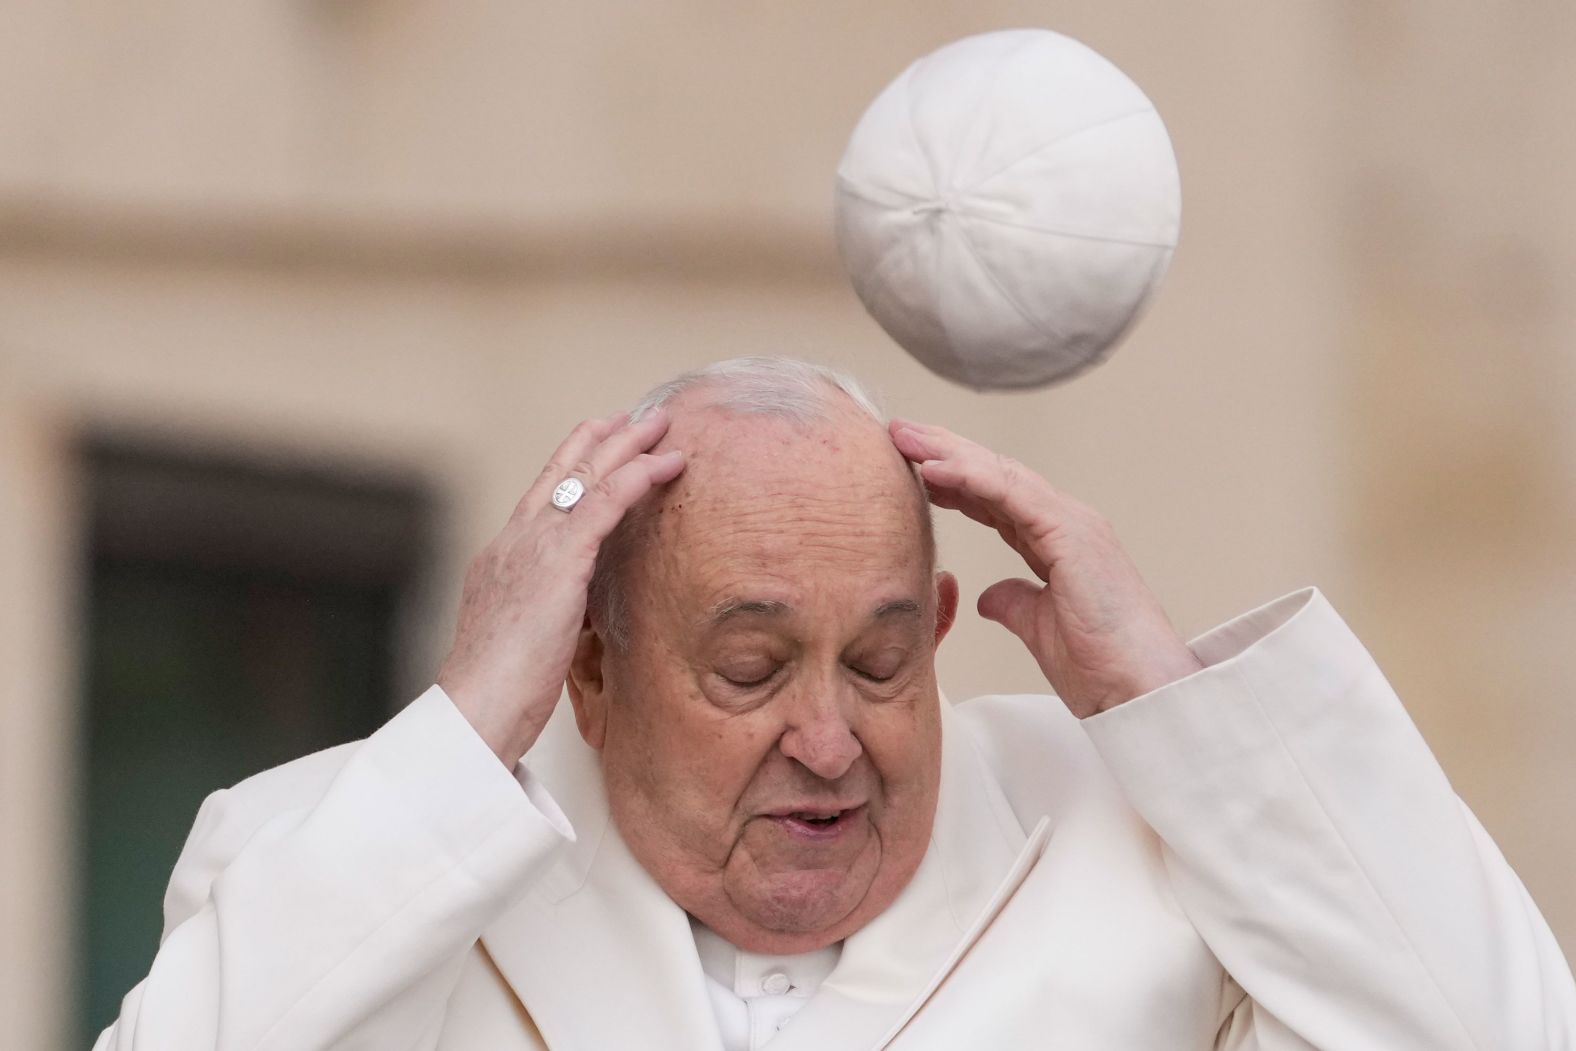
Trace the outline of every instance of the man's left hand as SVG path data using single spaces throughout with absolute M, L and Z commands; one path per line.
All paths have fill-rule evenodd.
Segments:
M 1024 560 L 1040 582 L 1017 578 L 997 582 L 979 595 L 979 614 L 1004 625 L 1025 643 L 1057 694 L 1078 718 L 1096 714 L 1200 670 L 1202 665 L 1173 628 L 1160 605 L 1117 540 L 1109 523 L 1092 509 L 1057 491 L 1032 469 L 939 427 L 895 418 L 889 426 L 895 446 L 908 459 L 917 464 L 933 503 L 994 528 Z

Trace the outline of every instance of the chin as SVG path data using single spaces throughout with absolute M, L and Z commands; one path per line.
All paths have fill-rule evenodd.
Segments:
M 889 904 L 890 895 L 880 899 L 872 895 L 873 882 L 852 880 L 849 873 L 811 870 L 777 875 L 744 893 L 731 895 L 734 914 L 712 928 L 744 951 L 778 954 L 794 954 L 819 949 L 848 937 L 875 917 Z
M 747 915 L 765 929 L 788 936 L 813 936 L 837 926 L 849 916 L 865 898 L 870 887 L 852 887 L 847 872 L 808 871 L 774 876 L 753 897 Z

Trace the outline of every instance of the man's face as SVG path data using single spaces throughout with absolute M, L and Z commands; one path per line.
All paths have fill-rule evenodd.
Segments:
M 685 449 L 687 470 L 652 509 L 651 533 L 622 576 L 632 636 L 626 649 L 600 649 L 599 675 L 578 675 L 573 689 L 587 739 L 599 747 L 613 818 L 634 855 L 676 902 L 724 937 L 751 952 L 803 952 L 844 938 L 885 909 L 911 878 L 928 844 L 937 799 L 940 753 L 939 701 L 933 664 L 938 618 L 937 587 L 916 484 L 881 426 L 851 407 L 811 429 L 783 420 L 680 406 L 664 446 Z M 940 621 L 951 622 L 956 587 L 946 579 Z

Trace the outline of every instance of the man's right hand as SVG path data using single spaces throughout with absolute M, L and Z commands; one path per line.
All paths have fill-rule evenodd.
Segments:
M 669 418 L 660 409 L 636 423 L 628 423 L 626 413 L 578 424 L 518 504 L 505 527 L 474 560 L 466 576 L 455 640 L 439 671 L 438 684 L 505 765 L 512 768 L 537 739 L 559 698 L 586 613 L 587 593 L 599 547 L 629 508 L 655 487 L 672 480 L 684 469 L 683 454 L 674 449 L 657 456 L 648 452 L 667 430 Z M 584 483 L 587 492 L 567 514 L 551 505 L 551 494 L 561 481 L 572 476 Z

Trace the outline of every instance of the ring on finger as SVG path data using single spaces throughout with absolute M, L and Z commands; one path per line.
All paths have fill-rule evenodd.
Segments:
M 578 478 L 571 476 L 563 479 L 553 491 L 551 495 L 551 505 L 556 509 L 567 513 L 578 503 L 585 494 L 586 488 L 583 482 Z

